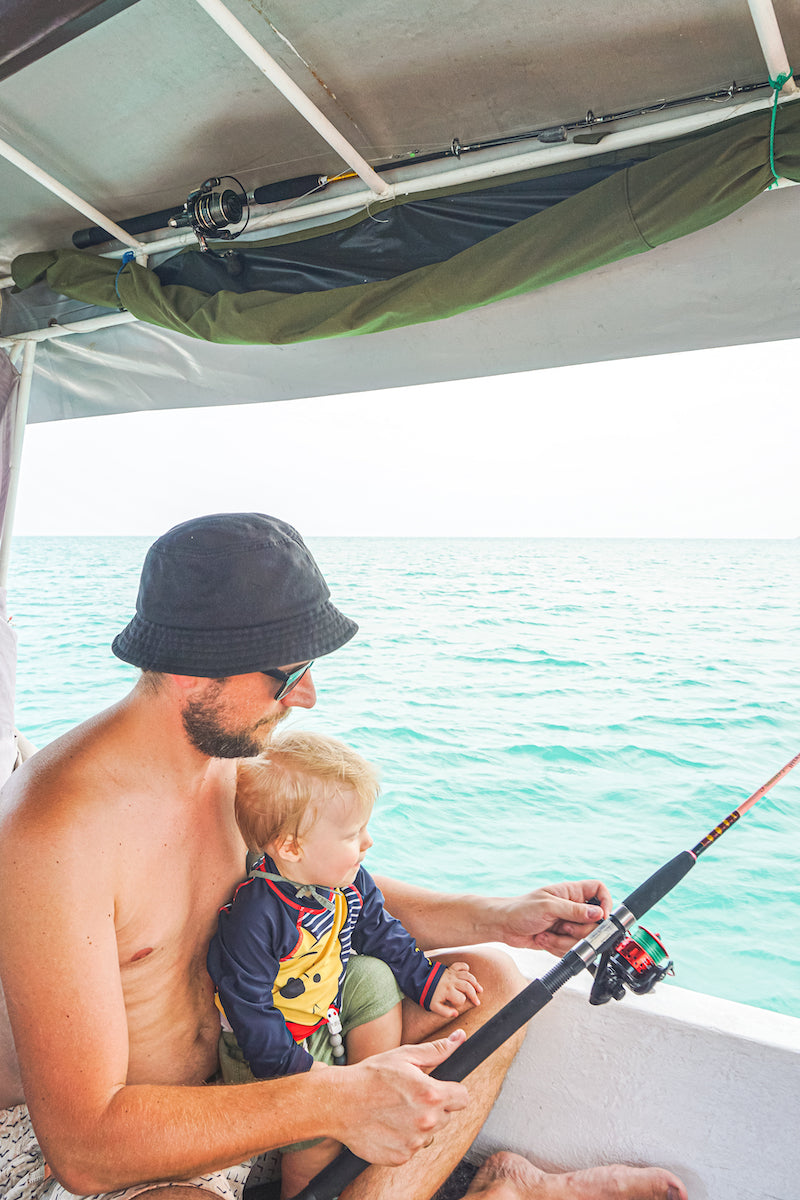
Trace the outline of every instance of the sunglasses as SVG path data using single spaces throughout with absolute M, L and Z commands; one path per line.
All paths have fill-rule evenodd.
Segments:
M 274 696 L 275 701 L 279 700 L 288 693 L 296 686 L 313 664 L 313 659 L 289 672 L 285 672 L 278 669 L 267 669 L 260 672 L 279 681 L 280 685 Z

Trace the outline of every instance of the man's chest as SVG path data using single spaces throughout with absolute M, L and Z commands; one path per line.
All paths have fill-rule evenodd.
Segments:
M 245 873 L 245 848 L 234 823 L 224 826 L 198 824 L 186 827 L 163 827 L 159 835 L 129 849 L 127 855 L 129 868 L 118 894 L 115 920 L 120 966 L 139 962 L 151 956 L 174 963 L 204 959 L 209 939 L 214 932 L 220 907 L 228 901 Z

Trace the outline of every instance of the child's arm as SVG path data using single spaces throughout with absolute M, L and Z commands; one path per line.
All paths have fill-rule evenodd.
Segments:
M 457 964 L 465 969 L 465 977 L 439 962 L 427 958 L 402 924 L 385 911 L 382 894 L 370 875 L 361 867 L 354 883 L 362 898 L 362 908 L 352 933 L 352 944 L 355 951 L 381 959 L 389 966 L 404 994 L 426 1009 L 448 1017 L 464 1010 L 467 1002 L 476 1004 L 479 986 L 465 964 Z M 434 1007 L 437 997 L 445 1007 Z M 462 1005 L 457 1009 L 452 1008 L 453 1003 Z
M 464 1012 L 468 1005 L 480 1006 L 480 993 L 484 990 L 471 972 L 466 962 L 456 962 L 446 968 L 435 988 L 430 1004 L 430 1011 L 446 1018 L 453 1018 Z

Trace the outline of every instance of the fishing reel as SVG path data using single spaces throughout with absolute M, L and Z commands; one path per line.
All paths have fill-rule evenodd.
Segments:
M 673 963 L 658 937 L 641 926 L 635 932 L 627 934 L 618 945 L 604 952 L 593 970 L 594 980 L 590 994 L 590 1004 L 595 1005 L 606 1004 L 610 999 L 621 1000 L 624 996 L 626 987 L 639 996 L 648 992 L 667 975 L 674 975 Z
M 206 238 L 211 237 L 223 240 L 233 240 L 243 233 L 249 221 L 250 209 L 247 194 L 239 181 L 233 176 L 210 177 L 198 188 L 190 192 L 181 212 L 169 219 L 169 225 L 174 228 L 190 226 L 198 240 L 202 251 L 210 253 Z M 227 178 L 239 186 L 238 192 L 222 185 Z M 229 227 L 241 224 L 241 228 L 234 230 Z

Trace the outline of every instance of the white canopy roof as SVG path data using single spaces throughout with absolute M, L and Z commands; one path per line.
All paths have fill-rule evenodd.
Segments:
M 516 371 L 572 363 L 798 336 L 800 271 L 795 254 L 800 188 L 771 191 L 716 226 L 630 260 L 447 320 L 388 333 L 284 347 L 229 347 L 210 345 L 137 324 L 52 341 L 37 351 L 31 420 L 145 408 L 279 399 Z M 374 165 L 395 158 L 404 166 L 389 179 L 465 168 L 469 154 L 416 169 L 409 155 L 521 134 L 611 114 L 766 81 L 768 70 L 746 0 L 675 0 L 670 4 L 633 4 L 607 0 L 563 6 L 525 0 L 454 0 L 398 5 L 391 0 L 321 0 L 311 9 L 292 0 L 229 0 L 227 7 L 363 157 Z M 343 160 L 241 52 L 196 0 L 141 0 L 0 82 L 0 138 L 113 220 L 179 205 L 207 176 L 231 173 L 248 188 L 305 174 L 337 174 Z M 18 253 L 68 245 L 73 231 L 92 223 L 10 162 L 0 159 L 0 275 Z M 800 8 L 790 0 L 775 0 L 774 7 L 789 60 L 800 59 Z M 520 152 L 553 153 L 535 138 L 504 149 L 475 152 L 476 163 Z M 662 118 L 720 112 L 720 99 L 665 112 Z M 606 135 L 661 118 L 651 113 L 602 125 Z M 752 93 L 768 105 L 771 91 Z M 365 191 L 359 180 L 342 186 Z

